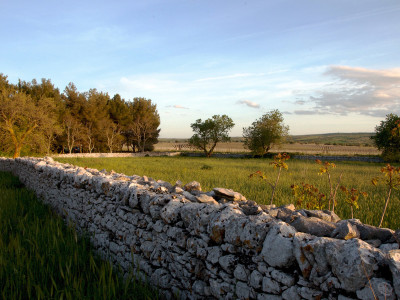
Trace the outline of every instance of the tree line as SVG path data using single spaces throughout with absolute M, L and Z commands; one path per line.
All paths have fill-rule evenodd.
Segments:
M 149 99 L 137 97 L 128 102 L 117 93 L 112 97 L 105 93 L 92 89 L 86 92 L 79 92 L 73 83 L 69 83 L 62 93 L 52 83 L 50 79 L 41 79 L 40 83 L 34 79 L 30 82 L 19 80 L 17 84 L 9 83 L 7 77 L 0 72 L 0 136 L 1 142 L 0 151 L 4 153 L 12 153 L 14 158 L 20 156 L 22 151 L 34 153 L 49 154 L 53 152 L 65 153 L 80 152 L 106 152 L 123 151 L 140 152 L 153 150 L 160 132 L 160 119 L 156 105 Z

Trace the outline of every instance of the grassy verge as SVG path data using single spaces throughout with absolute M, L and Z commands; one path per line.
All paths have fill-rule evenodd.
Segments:
M 93 254 L 88 238 L 78 238 L 76 231 L 70 227 L 66 227 L 61 219 L 52 213 L 50 209 L 38 201 L 33 193 L 24 188 L 17 178 L 8 173 L 0 172 L 0 299 L 154 299 L 157 295 L 149 288 L 143 286 L 132 280 L 133 275 L 127 280 L 123 280 L 114 270 L 111 264 L 102 260 Z
M 146 175 L 158 179 L 164 180 L 174 184 L 177 179 L 185 183 L 195 180 L 201 183 L 203 190 L 208 191 L 216 187 L 230 188 L 261 204 L 269 204 L 271 189 L 263 180 L 254 178 L 249 179 L 249 175 L 259 170 L 264 172 L 271 179 L 276 178 L 277 171 L 270 166 L 271 159 L 245 159 L 172 157 L 138 157 L 136 158 L 57 158 L 58 161 L 65 162 L 91 168 L 112 170 L 129 175 Z M 380 168 L 385 164 L 355 162 L 336 162 L 337 167 L 331 171 L 334 182 L 342 172 L 342 184 L 349 188 L 354 188 L 368 193 L 368 197 L 359 199 L 359 209 L 355 211 L 354 217 L 365 223 L 377 226 L 385 203 L 386 191 L 384 186 L 375 187 L 370 183 L 373 177 L 380 175 Z M 303 182 L 315 185 L 324 193 L 328 194 L 329 187 L 326 176 L 318 175 L 319 167 L 314 161 L 288 160 L 289 170 L 283 172 L 278 186 L 274 202 L 277 206 L 295 202 L 290 185 Z M 400 228 L 400 219 L 397 214 L 400 210 L 399 191 L 395 191 L 389 204 L 383 226 L 394 229 Z M 346 219 L 351 217 L 350 207 L 344 200 L 344 194 L 338 190 L 336 213 L 342 218 Z

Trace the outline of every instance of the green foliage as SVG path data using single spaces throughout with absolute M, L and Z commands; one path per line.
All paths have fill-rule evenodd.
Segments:
M 302 182 L 300 185 L 293 184 L 291 187 L 294 198 L 295 196 L 296 205 L 302 207 L 309 209 L 316 209 L 321 210 L 325 208 L 325 203 L 326 195 L 320 192 L 318 188 L 311 184 L 305 183 Z
M 133 152 L 139 151 L 142 152 L 153 149 L 153 145 L 158 142 L 160 119 L 155 103 L 154 105 L 150 99 L 140 98 L 134 98 L 132 103 L 128 105 L 129 111 L 129 122 L 123 131 L 123 135 L 124 135 L 128 145 L 132 147 Z
M 7 173 L 0 172 L 0 242 L 0 299 L 7 299 L 154 299 L 158 295 L 148 287 L 143 286 L 137 282 L 132 274 L 125 280 L 114 270 L 112 265 L 93 254 L 88 238 L 79 238 L 74 228 L 65 226 L 62 219 L 53 214 L 49 208 L 38 201 L 33 193 L 25 189 L 17 178 Z
M 400 161 L 400 117 L 394 114 L 389 114 L 384 121 L 381 121 L 380 125 L 375 127 L 375 136 L 371 137 L 378 149 L 383 150 L 382 157 L 387 161 Z
M 272 189 L 270 205 L 272 205 L 275 194 L 276 189 L 280 178 L 280 176 L 282 169 L 287 170 L 288 170 L 288 166 L 285 161 L 290 159 L 290 157 L 288 154 L 284 153 L 283 154 L 279 153 L 278 155 L 274 156 L 274 162 L 273 160 L 270 164 L 271 166 L 272 164 L 274 169 L 278 169 L 278 173 L 275 182 L 270 181 L 266 175 L 261 171 L 258 171 L 249 175 L 250 178 L 254 177 L 258 177 L 264 180 L 270 185 Z
M 5 138 L 2 140 L 10 145 L 8 148 L 13 148 L 14 158 L 19 157 L 24 146 L 29 145 L 39 148 L 44 148 L 45 134 L 49 129 L 54 127 L 55 117 L 53 113 L 55 105 L 54 102 L 43 93 L 40 97 L 34 93 L 30 94 L 23 92 L 21 82 L 19 87 L 9 84 L 6 76 L 0 75 L 0 125 L 1 135 Z
M 198 149 L 203 150 L 206 156 L 209 157 L 211 156 L 217 143 L 222 142 L 226 142 L 230 140 L 228 133 L 234 126 L 232 119 L 226 115 L 215 115 L 210 118 L 204 121 L 204 122 L 200 119 L 196 120 L 196 122 L 191 124 L 191 128 L 196 133 L 190 138 L 189 143 Z
M 383 221 L 389 201 L 391 197 L 392 191 L 400 188 L 400 167 L 397 168 L 388 164 L 386 166 L 381 168 L 381 173 L 384 174 L 379 177 L 374 177 L 371 182 L 375 187 L 379 183 L 383 182 L 384 184 L 387 188 L 387 195 L 385 204 L 379 225 L 380 228 L 382 225 Z
M 123 144 L 135 151 L 152 151 L 158 141 L 160 121 L 156 106 L 150 99 L 140 98 L 134 98 L 132 102 L 125 101 L 118 93 L 112 98 L 106 93 L 91 89 L 87 92 L 79 92 L 75 84 L 69 83 L 62 93 L 53 85 L 49 79 L 42 79 L 40 84 L 34 79 L 30 82 L 20 80 L 16 85 L 8 83 L 7 76 L 0 74 L 0 138 L 3 142 L 0 146 L 0 151 L 8 153 L 13 152 L 15 157 L 20 156 L 21 152 L 40 153 L 62 152 L 66 151 L 71 153 L 75 148 L 80 152 L 105 152 L 122 151 Z
M 331 169 L 337 168 L 335 167 L 337 166 L 333 163 L 327 162 L 323 162 L 317 158 L 316 163 L 320 165 L 321 165 L 318 175 L 326 175 L 328 179 L 329 187 L 328 208 L 330 210 L 332 210 L 332 212 L 335 212 L 335 207 L 337 203 L 336 200 L 337 191 L 340 185 L 342 175 L 341 173 L 337 180 L 336 186 L 334 185 L 332 175 Z
M 273 144 L 280 144 L 288 135 L 289 127 L 283 124 L 283 118 L 282 113 L 277 110 L 273 110 L 263 115 L 260 119 L 253 122 L 251 126 L 243 129 L 244 145 L 255 154 L 263 155 L 268 152 Z
M 355 209 L 359 209 L 359 207 L 358 200 L 361 195 L 365 198 L 369 195 L 365 192 L 362 192 L 354 188 L 349 189 L 344 186 L 341 186 L 340 188 L 342 192 L 346 195 L 345 198 L 346 203 L 348 203 L 351 209 L 351 218 L 353 219 L 354 216 L 353 211 Z

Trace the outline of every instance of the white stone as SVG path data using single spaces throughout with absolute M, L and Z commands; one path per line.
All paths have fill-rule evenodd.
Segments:
M 388 254 L 388 259 L 389 265 L 392 275 L 393 281 L 393 285 L 397 296 L 400 300 L 400 250 L 390 250 Z
M 250 272 L 250 271 L 245 268 L 246 267 L 241 264 L 238 264 L 235 269 L 233 274 L 236 279 L 247 282 Z
M 245 283 L 241 281 L 238 281 L 236 284 L 236 295 L 238 299 L 254 299 L 256 295 L 255 291 Z
M 254 269 L 250 275 L 249 281 L 249 285 L 256 289 L 257 289 L 261 288 L 262 284 L 263 276 L 259 271 L 255 270 Z
M 275 281 L 268 277 L 264 277 L 263 279 L 262 286 L 262 290 L 265 292 L 273 294 L 280 294 L 282 290 L 278 282 Z
M 356 292 L 358 298 L 362 300 L 376 299 L 377 300 L 395 300 L 396 298 L 395 292 L 392 286 L 387 280 L 380 278 L 372 278 L 364 288 Z
M 381 251 L 371 246 L 367 243 L 358 239 L 350 239 L 350 240 L 340 243 L 339 242 L 326 244 L 326 249 L 327 259 L 332 268 L 332 271 L 340 281 L 343 289 L 350 292 L 354 292 L 365 286 L 369 278 L 372 278 L 374 274 L 378 269 L 378 263 L 383 262 L 384 257 Z
M 277 222 L 269 231 L 267 235 L 263 244 L 263 248 L 261 252 L 261 256 L 263 257 L 265 262 L 274 267 L 288 267 L 292 265 L 295 259 L 293 253 L 293 238 L 296 232 L 294 228 L 287 224 L 283 222 Z

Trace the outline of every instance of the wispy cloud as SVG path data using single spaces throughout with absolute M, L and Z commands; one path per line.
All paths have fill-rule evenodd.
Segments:
M 195 80 L 195 82 L 213 81 L 218 80 L 233 79 L 243 77 L 247 77 L 262 76 L 266 74 L 262 73 L 237 73 L 239 74 L 235 74 L 220 76 L 212 77 L 208 77 Z
M 346 115 L 350 113 L 355 113 L 363 115 L 382 117 L 389 113 L 399 111 L 400 103 L 400 68 L 384 70 L 376 70 L 357 67 L 341 66 L 331 66 L 323 75 L 334 77 L 335 81 L 316 92 L 314 96 L 310 96 L 308 101 L 296 101 L 296 104 L 303 104 L 307 103 L 314 106 L 309 112 L 324 114 L 331 114 Z M 294 111 L 298 114 L 306 114 L 306 110 Z
M 260 108 L 260 105 L 257 103 L 253 102 L 249 100 L 240 100 L 235 103 L 239 104 L 243 104 L 249 107 L 256 108 Z
M 190 108 L 179 105 L 174 105 L 171 107 L 179 109 L 188 109 Z

